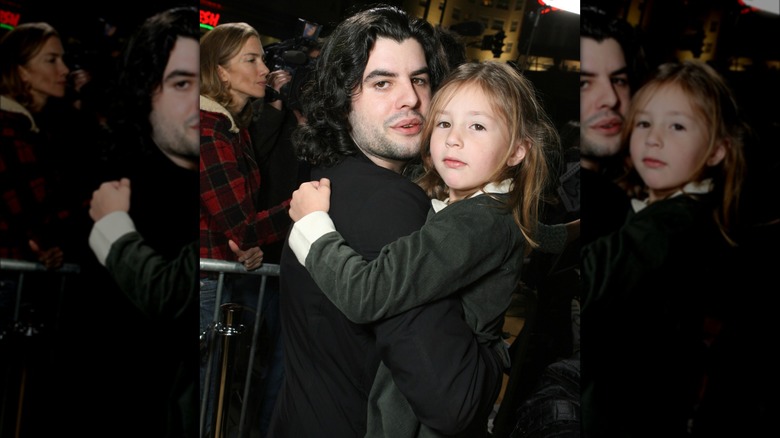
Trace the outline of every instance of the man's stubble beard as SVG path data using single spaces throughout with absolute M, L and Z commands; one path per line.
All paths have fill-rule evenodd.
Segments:
M 359 148 L 365 153 L 388 160 L 406 162 L 418 156 L 422 137 L 420 133 L 413 137 L 408 137 L 408 142 L 395 142 L 391 140 L 387 134 L 383 131 L 376 129 L 371 125 L 363 122 L 360 117 L 354 113 L 349 115 L 349 123 L 353 128 L 351 134 L 353 140 Z

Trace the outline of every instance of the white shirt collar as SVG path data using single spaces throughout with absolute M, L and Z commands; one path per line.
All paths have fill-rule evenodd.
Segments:
M 504 194 L 509 192 L 512 187 L 512 179 L 507 179 L 497 184 L 492 182 L 488 184 L 482 189 L 468 197 L 471 198 L 487 193 Z M 434 210 L 437 213 L 449 205 L 450 200 L 448 198 L 444 200 L 432 199 L 431 203 Z
M 698 182 L 694 181 L 687 184 L 680 190 L 675 192 L 666 199 L 668 199 L 685 194 L 703 194 L 711 192 L 713 189 L 712 179 L 708 178 Z M 634 212 L 638 212 L 650 205 L 644 200 L 634 198 L 630 200 Z

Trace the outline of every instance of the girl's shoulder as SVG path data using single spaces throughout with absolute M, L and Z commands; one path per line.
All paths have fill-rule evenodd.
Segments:
M 502 229 L 506 229 L 508 233 L 519 232 L 511 211 L 506 208 L 505 194 L 480 194 L 480 195 L 458 201 L 453 203 L 438 211 L 431 219 L 438 221 L 456 221 L 477 232 L 481 230 L 489 230 L 497 232 Z
M 653 203 L 638 212 L 630 214 L 625 226 L 635 231 L 639 230 L 651 234 L 672 236 L 677 235 L 685 235 L 689 236 L 715 234 L 717 227 L 713 213 L 715 206 L 713 198 L 705 195 L 687 196 L 683 195 Z

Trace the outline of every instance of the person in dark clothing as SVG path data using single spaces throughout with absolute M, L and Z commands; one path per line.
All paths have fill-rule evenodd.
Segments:
M 607 16 L 606 12 L 590 7 L 584 7 L 581 14 L 580 129 L 580 153 L 581 159 L 580 182 L 581 186 L 580 217 L 583 223 L 580 237 L 582 245 L 598 237 L 616 229 L 622 224 L 629 209 L 629 201 L 623 190 L 613 182 L 624 168 L 618 153 L 621 149 L 620 132 L 630 100 L 632 90 L 638 80 L 638 73 L 634 65 L 638 50 L 633 38 L 633 30 L 627 22 Z
M 374 259 L 383 246 L 418 229 L 424 222 L 431 204 L 421 188 L 400 174 L 408 162 L 419 153 L 422 127 L 432 94 L 449 69 L 431 25 L 391 6 L 376 6 L 354 14 L 339 25 L 325 42 L 315 70 L 312 87 L 303 97 L 303 114 L 308 122 L 295 131 L 293 139 L 299 156 L 312 165 L 311 179 L 328 178 L 342 189 L 334 193 L 330 212 L 340 232 L 365 259 Z M 363 325 L 352 323 L 326 298 L 286 243 L 280 265 L 282 332 L 285 345 L 285 378 L 269 431 L 270 437 L 317 436 L 363 437 L 378 425 L 367 424 L 367 407 L 372 386 L 392 379 L 412 407 L 416 425 L 403 421 L 408 415 L 388 420 L 394 436 L 416 436 L 422 424 L 441 433 L 474 436 L 472 426 L 484 431 L 484 425 L 470 423 L 485 406 L 481 396 L 491 377 L 478 365 L 480 349 L 465 320 L 458 300 L 446 298 L 373 324 Z M 390 373 L 376 374 L 381 360 Z
M 96 222 L 88 239 L 100 265 L 88 271 L 91 278 L 102 278 L 101 296 L 107 309 L 104 323 L 132 327 L 119 333 L 112 331 L 100 353 L 103 360 L 114 364 L 110 371 L 93 371 L 92 381 L 112 378 L 111 403 L 98 407 L 99 417 L 89 427 L 105 431 L 107 426 L 122 427 L 122 433 L 138 436 L 151 434 L 163 437 L 197 437 L 198 297 L 195 287 L 196 255 L 193 245 L 197 240 L 199 125 L 198 101 L 199 35 L 196 8 L 178 7 L 162 11 L 146 19 L 135 31 L 124 49 L 118 77 L 112 91 L 116 105 L 111 109 L 109 121 L 115 140 L 110 170 L 114 181 L 105 183 L 94 193 L 90 215 Z M 128 208 L 110 210 L 104 202 L 115 191 L 121 193 Z M 88 388 L 87 396 L 98 397 L 98 384 Z

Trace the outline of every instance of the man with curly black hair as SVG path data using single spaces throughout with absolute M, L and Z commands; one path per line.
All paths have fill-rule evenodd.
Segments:
M 482 388 L 491 378 L 477 359 L 482 352 L 463 319 L 462 309 L 457 299 L 447 299 L 416 308 L 402 314 L 368 326 L 350 322 L 324 295 L 286 243 L 280 264 L 282 330 L 285 343 L 285 381 L 276 406 L 269 436 L 410 437 L 428 433 L 475 437 L 487 434 L 487 424 L 479 424 L 487 407 L 482 397 Z M 311 87 L 306 89 L 302 100 L 306 122 L 292 134 L 299 158 L 312 165 L 311 179 L 329 178 L 334 188 L 330 213 L 339 231 L 366 260 L 374 259 L 383 246 L 422 227 L 430 208 L 430 201 L 422 189 L 402 174 L 408 163 L 419 154 L 422 128 L 432 95 L 448 71 L 444 52 L 431 25 L 394 7 L 378 6 L 362 10 L 343 21 L 329 36 L 318 59 Z

